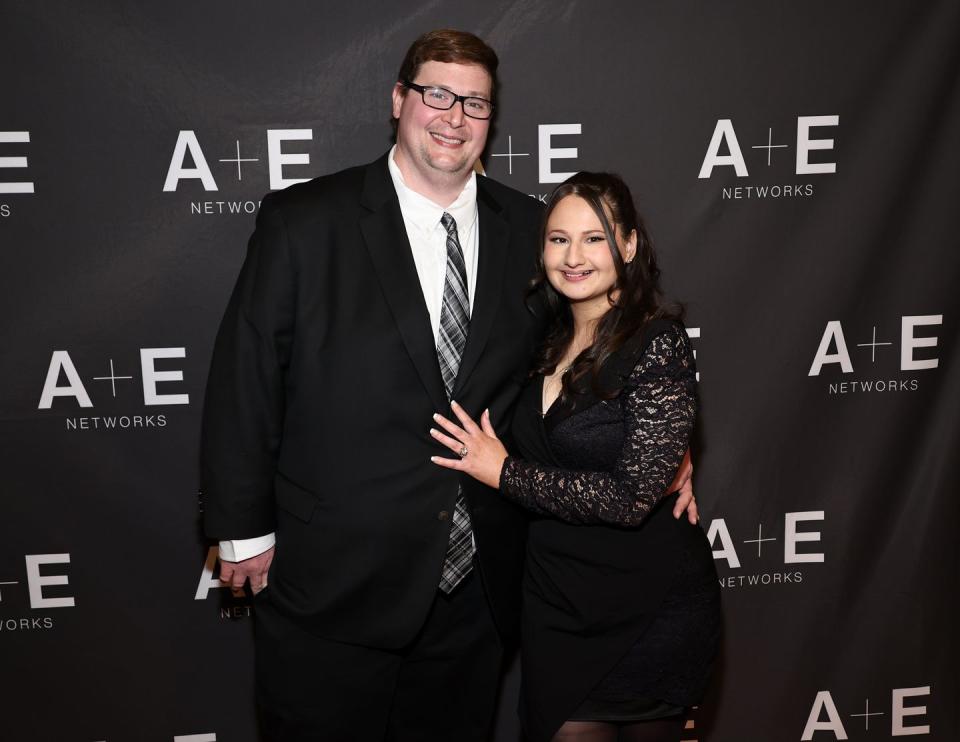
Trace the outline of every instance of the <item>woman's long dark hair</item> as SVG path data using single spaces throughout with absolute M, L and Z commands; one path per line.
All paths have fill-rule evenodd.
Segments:
M 657 318 L 683 319 L 683 307 L 665 300 L 659 285 L 659 272 L 653 247 L 644 223 L 638 214 L 628 187 L 619 176 L 609 173 L 580 172 L 572 176 L 554 190 L 548 202 L 540 232 L 541 248 L 538 261 L 538 271 L 530 286 L 530 294 L 541 293 L 545 298 L 549 313 L 547 333 L 533 363 L 531 375 L 552 375 L 573 338 L 574 324 L 568 300 L 554 289 L 547 279 L 543 256 L 549 218 L 559 202 L 570 195 L 582 198 L 599 217 L 618 277 L 607 294 L 611 307 L 598 322 L 593 343 L 579 354 L 562 378 L 561 400 L 569 399 L 575 390 L 584 390 L 589 386 L 599 397 L 610 398 L 617 394 L 619 389 L 599 389 L 599 372 L 605 361 L 648 322 Z M 636 251 L 632 260 L 625 263 L 618 247 L 617 234 L 624 242 L 635 229 L 637 237 Z

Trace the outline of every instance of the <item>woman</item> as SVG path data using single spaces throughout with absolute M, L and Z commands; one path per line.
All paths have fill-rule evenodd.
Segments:
M 662 497 L 687 448 L 695 417 L 695 371 L 689 341 L 679 320 L 681 312 L 663 301 L 653 249 L 624 182 L 612 174 L 578 173 L 556 189 L 545 212 L 540 269 L 534 287 L 545 294 L 553 319 L 527 386 L 519 399 L 511 431 L 521 457 L 509 456 L 495 434 L 486 410 L 477 426 L 457 404 L 452 405 L 461 425 L 434 416 L 444 431 L 430 431 L 438 441 L 460 455 L 461 459 L 434 458 L 435 463 L 466 472 L 537 514 L 530 529 L 524 586 L 522 718 L 530 742 L 551 740 L 678 742 L 685 708 L 700 701 L 719 638 L 719 588 L 709 546 L 701 528 L 670 516 L 677 495 Z

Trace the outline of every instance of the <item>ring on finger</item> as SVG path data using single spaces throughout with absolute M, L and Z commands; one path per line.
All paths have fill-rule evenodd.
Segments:
M 463 445 L 457 452 L 460 457 L 464 458 L 468 455 L 469 451 L 467 447 L 468 446 Z

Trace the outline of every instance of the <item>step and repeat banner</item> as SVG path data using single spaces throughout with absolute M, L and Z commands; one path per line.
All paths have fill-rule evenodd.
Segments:
M 428 28 L 457 27 L 478 33 L 501 55 L 496 121 L 483 161 L 487 175 L 541 200 L 570 173 L 583 169 L 619 171 L 632 186 L 655 239 L 669 295 L 685 302 L 698 364 L 702 411 L 695 450 L 696 490 L 722 584 L 726 634 L 715 681 L 707 700 L 690 714 L 684 739 L 714 742 L 958 740 L 956 466 L 960 444 L 958 204 L 960 200 L 960 5 L 946 2 L 663 3 L 509 2 L 68 3 L 0 3 L 0 274 L 2 278 L 0 596 L 0 739 L 23 742 L 255 742 L 250 605 L 219 586 L 215 547 L 202 537 L 198 513 L 198 430 L 211 345 L 264 193 L 378 157 L 391 143 L 389 96 L 403 53 Z M 517 666 L 507 670 L 493 740 L 516 742 Z

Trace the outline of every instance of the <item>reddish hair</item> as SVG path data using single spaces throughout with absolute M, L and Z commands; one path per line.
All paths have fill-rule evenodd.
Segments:
M 414 81 L 424 63 L 431 61 L 478 65 L 485 68 L 495 86 L 499 60 L 494 50 L 478 37 L 468 32 L 451 29 L 439 29 L 425 33 L 415 40 L 408 50 L 399 70 L 398 81 Z

